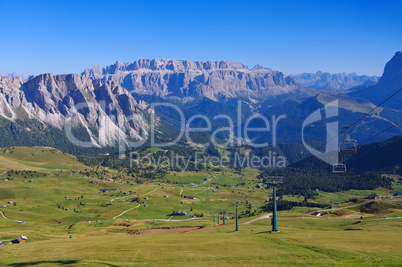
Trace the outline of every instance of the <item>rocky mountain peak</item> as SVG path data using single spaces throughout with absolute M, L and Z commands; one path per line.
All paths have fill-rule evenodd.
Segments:
M 200 99 L 206 97 L 215 100 L 241 97 L 254 98 L 264 98 L 275 95 L 286 94 L 296 89 L 296 85 L 293 79 L 285 76 L 281 72 L 262 67 L 256 67 L 251 70 L 245 65 L 240 63 L 225 61 L 208 61 L 204 62 L 187 60 L 155 59 L 142 59 L 129 63 L 131 62 L 123 63 L 118 62 L 104 68 L 95 65 L 92 69 L 87 69 L 81 74 L 86 77 L 93 79 L 100 79 L 104 81 L 110 80 L 118 83 L 132 93 L 143 95 L 153 95 L 164 98 L 175 98 L 185 101 Z
M 379 86 L 384 86 L 387 88 L 394 88 L 399 86 L 400 88 L 402 85 L 402 51 L 399 51 L 395 53 L 395 54 L 389 62 L 385 65 L 384 72 L 378 83 Z
M 259 65 L 258 64 L 254 66 L 251 70 L 272 70 L 268 68 L 263 67 L 265 66 Z
M 382 77 L 379 79 L 378 83 L 370 87 L 366 88 L 359 88 L 355 91 L 351 93 L 351 95 L 357 97 L 366 99 L 376 104 L 378 104 L 402 88 L 402 51 L 397 51 L 391 60 L 386 63 Z M 396 109 L 401 109 L 402 97 L 402 92 L 400 92 L 392 98 L 383 105 L 384 106 Z
M 238 63 L 226 61 L 209 61 L 203 62 L 187 60 L 155 59 L 140 59 L 132 63 L 130 62 L 123 63 L 117 60 L 116 63 L 108 66 L 103 69 L 101 66 L 96 65 L 91 69 L 86 69 L 82 75 L 88 76 L 93 75 L 99 75 L 101 69 L 105 70 L 101 74 L 115 74 L 119 72 L 140 70 L 147 71 L 173 71 L 175 72 L 190 71 L 221 70 L 230 69 L 234 70 L 241 69 L 248 69 L 248 67 L 242 63 Z
M 100 146 L 115 144 L 116 140 L 143 139 L 148 132 L 150 117 L 154 111 L 145 103 L 138 103 L 131 94 L 117 83 L 110 81 L 91 80 L 77 74 L 57 75 L 46 73 L 34 77 L 24 82 L 20 78 L 0 76 L 0 116 L 8 120 L 14 121 L 19 118 L 30 118 L 60 129 L 64 128 L 67 121 L 70 120 L 72 126 L 84 129 L 93 145 Z

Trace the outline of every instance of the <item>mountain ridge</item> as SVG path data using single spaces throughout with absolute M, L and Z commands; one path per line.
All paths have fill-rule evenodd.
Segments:
M 395 93 L 402 88 L 402 51 L 397 51 L 393 57 L 386 64 L 384 68 L 384 72 L 377 84 L 369 87 L 361 87 L 355 88 L 351 91 L 350 95 L 354 97 L 363 98 L 368 100 L 374 103 L 378 104 L 383 100 Z M 384 104 L 384 106 L 395 109 L 402 109 L 402 93 L 400 92 Z
M 91 80 L 77 74 L 55 75 L 49 73 L 36 76 L 23 82 L 20 78 L 0 76 L 0 101 L 1 105 L 0 114 L 3 118 L 14 122 L 18 119 L 33 119 L 60 129 L 66 128 L 66 123 L 73 128 L 84 127 L 93 146 L 110 146 L 118 140 L 125 140 L 129 138 L 138 139 L 143 139 L 142 135 L 147 134 L 149 127 L 149 119 L 153 112 L 149 105 L 142 101 L 137 101 L 123 88 L 119 84 L 109 81 Z
M 235 121 L 241 118 L 245 121 L 252 116 L 260 114 L 268 118 L 272 115 L 287 115 L 287 119 L 281 122 L 286 128 L 286 133 L 281 136 L 281 142 L 300 143 L 300 125 L 306 117 L 317 109 L 322 109 L 327 102 L 339 99 L 340 115 L 339 122 L 347 124 L 374 107 L 381 95 L 388 95 L 393 88 L 402 84 L 402 52 L 397 52 L 384 69 L 384 74 L 376 86 L 356 87 L 349 90 L 317 90 L 298 85 L 290 76 L 286 76 L 281 72 L 257 65 L 250 69 L 244 64 L 225 61 L 208 61 L 204 62 L 184 60 L 141 60 L 125 63 L 117 62 L 106 67 L 97 66 L 85 70 L 83 75 L 75 74 L 54 75 L 49 73 L 41 74 L 24 80 L 20 77 L 0 76 L 0 116 L 14 123 L 6 126 L 5 132 L 20 133 L 29 128 L 23 120 L 31 120 L 63 130 L 67 122 L 89 142 L 96 147 L 115 145 L 117 140 L 146 140 L 151 126 L 151 117 L 158 113 L 155 126 L 163 125 L 163 131 L 172 132 L 180 131 L 182 118 L 176 112 L 165 107 L 153 111 L 149 104 L 157 102 L 172 104 L 181 109 L 186 121 L 196 114 L 204 116 L 212 122 L 211 132 L 225 126 L 225 121 L 215 121 L 216 115 L 223 114 Z M 397 111 L 386 105 L 364 119 L 360 127 L 359 138 L 367 138 L 399 120 L 402 112 L 400 106 L 396 105 Z M 313 140 L 319 140 L 324 132 L 317 132 L 312 130 L 308 135 Z M 366 101 L 372 90 L 378 90 L 375 99 Z M 172 136 L 168 136 L 161 132 L 157 136 L 165 140 L 170 140 Z M 395 127 L 385 137 L 398 133 L 399 127 Z M 258 134 L 254 137 L 262 141 L 266 138 Z M 195 121 L 194 125 L 199 127 L 203 125 L 201 121 Z M 237 111 L 240 99 L 242 108 L 240 114 Z M 229 135 L 223 133 L 219 138 L 226 139 Z M 317 123 L 315 130 L 319 126 L 324 130 L 323 124 Z M 43 130 L 40 126 L 37 135 Z M 357 77 L 354 73 L 349 75 Z M 33 141 L 29 143 L 38 144 Z
M 376 76 L 358 75 L 355 73 L 334 73 L 332 74 L 328 72 L 317 71 L 316 73 L 304 73 L 293 75 L 288 75 L 295 80 L 295 82 L 303 86 L 320 90 L 337 89 L 346 90 L 357 86 L 366 85 L 372 85 L 378 82 L 379 78 Z
M 196 100 L 203 97 L 207 97 L 215 101 L 233 98 L 242 97 L 257 99 L 291 92 L 297 89 L 297 85 L 290 77 L 286 76 L 281 72 L 258 66 L 250 70 L 247 66 L 241 63 L 236 63 L 225 61 L 206 61 L 206 62 L 183 60 L 141 60 L 125 63 L 117 62 L 106 67 L 96 66 L 90 69 L 86 69 L 82 74 L 85 77 L 93 79 L 110 80 L 114 81 L 120 84 L 132 93 L 140 94 L 150 94 L 165 98 L 174 98 L 186 101 Z

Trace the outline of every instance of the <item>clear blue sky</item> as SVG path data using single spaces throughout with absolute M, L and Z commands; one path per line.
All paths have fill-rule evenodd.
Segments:
M 7 74 L 15 71 L 27 74 L 52 73 L 80 73 L 86 68 L 95 65 L 109 65 L 118 60 L 124 62 L 145 58 L 160 58 L 201 60 L 224 60 L 242 62 L 251 67 L 258 64 L 291 74 L 321 70 L 332 72 L 356 72 L 360 74 L 381 75 L 385 64 L 398 50 L 402 50 L 402 1 L 324 1 L 235 1 L 218 1 L 195 0 L 179 1 L 170 0 L 162 1 L 103 1 L 97 0 L 37 1 L 0 0 L 0 73 Z

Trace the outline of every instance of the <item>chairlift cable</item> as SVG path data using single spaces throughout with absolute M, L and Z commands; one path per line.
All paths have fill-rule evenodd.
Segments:
M 364 115 L 359 119 L 347 127 L 349 128 L 351 127 L 361 120 L 368 115 L 373 111 L 379 107 L 390 99 L 401 91 L 402 91 L 402 88 L 400 89 L 386 99 L 371 110 Z
M 344 126 L 344 129 L 335 136 L 322 145 L 320 148 L 327 144 L 334 139 L 339 137 L 343 132 L 345 136 L 344 138 L 344 142 L 346 141 L 347 137 L 347 130 L 351 127 L 356 124 L 363 119 L 372 112 L 382 105 L 401 91 L 402 91 L 402 88 L 401 88 L 390 96 L 377 105 L 368 112 L 362 116 L 357 120 L 348 126 Z M 334 165 L 333 166 L 333 173 L 345 173 L 346 171 L 346 167 L 345 163 L 338 163 Z M 384 132 L 398 124 L 402 121 L 401 121 L 396 124 L 395 124 L 372 137 L 368 139 L 361 143 L 362 144 L 368 141 Z M 355 149 L 354 148 L 354 152 L 356 152 L 356 146 L 357 144 L 355 140 L 353 140 Z M 339 162 L 343 162 L 343 157 L 342 155 L 342 160 Z M 340 150 L 341 152 L 341 148 L 339 148 Z
M 333 165 L 333 173 L 345 173 L 346 171 L 346 165 L 343 163 L 341 162 L 344 162 L 343 156 L 341 156 L 341 160 L 337 163 Z M 376 137 L 392 128 L 396 126 L 402 122 L 402 120 L 398 122 L 385 129 L 380 132 L 379 132 L 373 136 L 360 143 L 360 145 L 361 145 Z
M 361 145 L 376 137 L 381 134 L 392 128 L 396 126 L 402 122 L 402 120 L 398 122 L 399 123 L 394 124 L 380 132 L 373 136 L 367 139 L 358 145 Z
M 347 128 L 348 129 L 360 121 L 372 112 L 389 100 L 401 91 L 402 91 L 402 88 L 401 88 L 386 99 L 381 102 L 381 103 L 377 105 L 372 109 L 357 120 L 350 125 L 349 126 L 345 126 L 344 129 L 335 136 L 333 137 L 317 149 L 320 149 L 326 145 L 334 139 L 338 137 L 342 134 L 346 132 Z M 399 121 L 398 125 L 400 123 Z M 391 129 L 393 127 L 392 125 Z

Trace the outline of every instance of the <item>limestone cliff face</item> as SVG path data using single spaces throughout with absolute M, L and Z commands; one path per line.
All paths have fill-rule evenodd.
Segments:
M 298 88 L 296 84 L 290 77 L 287 77 L 280 72 L 258 66 L 250 70 L 244 64 L 225 61 L 211 61 L 203 62 L 184 60 L 146 60 L 142 59 L 131 63 L 129 62 L 125 63 L 117 62 L 113 65 L 108 66 L 104 68 L 100 66 L 95 66 L 90 69 L 86 69 L 82 74 L 85 78 L 100 79 L 104 81 L 113 81 L 118 83 L 132 93 L 150 95 L 155 95 L 164 98 L 177 98 L 185 101 L 198 99 L 203 97 L 207 97 L 213 100 L 218 100 L 230 98 L 244 97 L 260 100 L 267 97 L 290 93 Z
M 351 95 L 357 97 L 366 99 L 376 104 L 380 103 L 402 88 L 402 51 L 400 51 L 395 53 L 391 60 L 385 65 L 384 72 L 382 76 L 379 80 L 377 84 L 367 88 L 362 88 L 355 91 L 351 93 Z M 402 110 L 402 92 L 400 92 L 382 106 L 389 107 L 395 109 Z
M 137 102 L 128 91 L 112 81 L 104 81 L 88 79 L 77 74 L 61 75 L 43 74 L 24 81 L 17 77 L 0 76 L 0 116 L 13 121 L 17 119 L 35 119 L 63 130 L 68 123 L 72 128 L 83 127 L 87 131 L 92 143 L 96 146 L 110 145 L 118 140 L 135 139 L 143 139 L 148 132 L 150 119 L 154 112 L 144 101 Z

